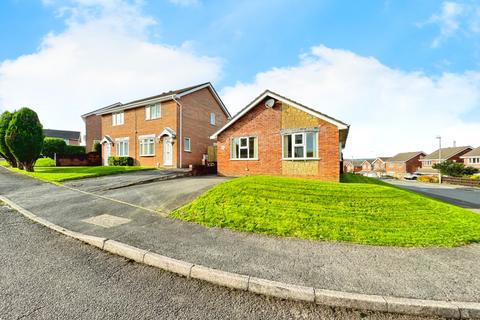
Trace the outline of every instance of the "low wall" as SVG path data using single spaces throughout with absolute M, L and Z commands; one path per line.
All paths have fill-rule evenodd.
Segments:
M 442 177 L 442 182 L 448 184 L 452 184 L 465 186 L 474 187 L 480 187 L 480 180 L 473 180 L 468 178 L 454 177 Z
M 98 166 L 102 165 L 102 159 L 100 154 L 94 152 L 90 152 L 86 154 L 65 155 L 57 154 L 56 157 L 56 166 Z
M 216 174 L 217 172 L 217 168 L 216 163 L 212 163 L 208 165 L 191 165 L 190 168 L 191 171 L 193 176 L 205 175 L 212 174 Z

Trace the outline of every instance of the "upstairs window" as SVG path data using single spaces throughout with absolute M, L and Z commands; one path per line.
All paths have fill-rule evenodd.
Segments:
M 212 112 L 210 115 L 210 123 L 211 125 L 215 125 L 216 123 L 216 118 L 215 113 Z
M 312 159 L 317 158 L 317 132 L 306 132 L 304 133 L 297 133 L 287 134 L 283 135 L 283 159 L 291 160 L 292 159 Z
M 156 104 L 149 105 L 145 107 L 145 118 L 146 120 L 150 120 L 157 119 L 161 117 L 161 105 L 160 103 L 156 103 Z
M 231 138 L 231 159 L 236 160 L 254 160 L 258 159 L 258 142 L 257 137 L 241 137 L 237 138 Z
M 122 125 L 124 124 L 124 113 L 123 111 L 121 112 L 113 113 L 112 116 L 112 124 L 113 126 Z

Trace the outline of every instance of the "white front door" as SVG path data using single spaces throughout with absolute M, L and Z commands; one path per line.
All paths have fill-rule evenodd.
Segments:
M 111 152 L 111 144 L 109 143 L 105 143 L 104 146 L 104 166 L 108 166 L 108 160 L 110 156 Z
M 172 165 L 173 157 L 173 150 L 172 145 L 171 138 L 165 137 L 163 140 L 163 164 L 166 166 L 170 166 Z

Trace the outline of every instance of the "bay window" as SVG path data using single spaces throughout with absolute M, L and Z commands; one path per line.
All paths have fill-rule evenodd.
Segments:
M 231 159 L 236 160 L 243 160 L 241 159 L 250 160 L 254 160 L 258 159 L 258 142 L 257 137 L 241 137 L 237 138 L 231 138 Z
M 283 159 L 289 160 L 296 159 L 317 159 L 317 132 L 302 132 L 300 133 L 292 133 L 283 135 Z

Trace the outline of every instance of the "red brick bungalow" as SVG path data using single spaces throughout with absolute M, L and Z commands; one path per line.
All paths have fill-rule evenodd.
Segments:
M 295 176 L 313 178 L 329 181 L 339 181 L 342 156 L 342 150 L 345 146 L 349 130 L 349 125 L 273 92 L 267 90 L 245 107 L 224 126 L 210 137 L 217 140 L 217 154 L 218 174 L 224 176 L 263 175 L 272 175 Z
M 414 152 L 408 152 L 400 153 L 388 159 L 385 164 L 386 170 L 386 174 L 395 177 L 402 178 L 408 173 L 413 173 L 417 171 L 421 166 L 421 159 L 427 155 L 422 151 L 416 151 Z

